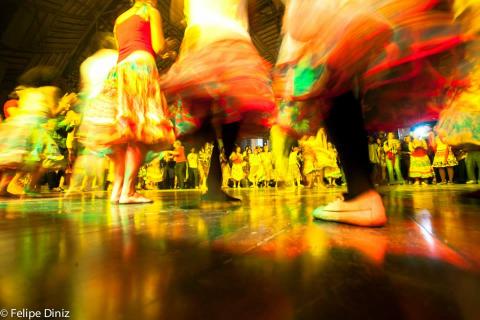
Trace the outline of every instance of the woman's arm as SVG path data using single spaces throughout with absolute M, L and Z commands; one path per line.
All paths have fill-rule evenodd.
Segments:
M 153 8 L 149 8 L 149 16 L 150 20 L 151 34 L 152 46 L 154 51 L 157 55 L 161 53 L 164 49 L 165 45 L 165 41 L 163 32 L 162 23 L 162 19 L 160 13 L 157 9 Z

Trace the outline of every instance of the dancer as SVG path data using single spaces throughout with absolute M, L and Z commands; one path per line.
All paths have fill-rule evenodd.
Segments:
M 433 162 L 433 167 L 438 169 L 440 176 L 441 180 L 438 184 L 453 184 L 454 174 L 454 167 L 458 165 L 458 163 L 454 154 L 451 147 L 444 142 L 445 138 L 443 134 L 439 134 L 431 139 L 431 144 L 435 152 L 435 156 Z M 447 179 L 447 172 L 448 174 L 448 182 Z
M 254 188 L 258 188 L 258 184 L 261 179 L 262 175 L 262 167 L 261 156 L 259 152 L 259 147 L 255 146 L 252 153 L 248 155 L 248 164 L 249 168 L 248 179 L 252 184 L 253 189 Z
M 230 159 L 232 163 L 231 176 L 234 182 L 234 188 L 238 188 L 241 181 L 245 178 L 244 167 L 244 158 L 242 154 L 241 149 L 238 145 L 235 151 L 230 155 Z
M 97 49 L 94 54 L 85 60 L 80 67 L 81 86 L 80 101 L 80 110 L 82 113 L 87 109 L 92 108 L 91 103 L 95 103 L 96 99 L 102 92 L 108 76 L 116 65 L 118 58 L 118 52 L 113 34 L 97 34 L 95 37 L 95 45 Z M 92 150 L 81 145 L 77 149 L 77 157 L 73 165 L 73 169 L 71 181 L 66 196 L 82 190 L 89 191 L 94 189 L 94 183 L 96 180 L 96 186 L 102 191 L 105 183 L 105 172 L 107 168 L 107 155 L 112 152 L 108 147 L 102 150 Z M 72 151 L 69 149 L 69 153 L 73 158 Z
M 448 28 L 450 21 L 447 15 L 430 19 L 428 12 L 434 4 L 430 1 L 365 1 L 358 4 L 354 1 L 290 0 L 287 5 L 284 23 L 285 34 L 277 63 L 275 87 L 278 96 L 295 102 L 300 111 L 290 112 L 292 120 L 283 122 L 297 124 L 299 115 L 311 115 L 310 111 L 315 112 L 311 124 L 308 117 L 304 117 L 307 126 L 315 123 L 317 117 L 323 118 L 329 136 L 336 148 L 347 180 L 348 193 L 344 199 L 316 209 L 313 216 L 319 219 L 347 223 L 362 226 L 383 226 L 387 220 L 382 200 L 370 179 L 370 166 L 368 154 L 368 142 L 363 118 L 362 101 L 369 102 L 366 115 L 372 128 L 396 126 L 401 119 L 403 124 L 420 120 L 418 116 L 427 109 L 423 103 L 407 105 L 400 120 L 394 103 L 389 104 L 380 99 L 383 103 L 371 104 L 372 100 L 364 99 L 367 92 L 392 84 L 407 80 L 412 83 L 421 78 L 421 83 L 436 84 L 427 78 L 434 73 L 433 67 L 420 77 L 409 67 L 429 65 L 428 57 L 457 46 L 462 40 Z M 446 32 L 440 37 L 421 44 L 417 35 L 426 35 L 431 28 Z M 403 40 L 406 33 L 412 38 L 400 46 L 392 42 L 395 24 L 401 26 L 398 36 Z M 282 131 L 282 122 L 271 133 L 280 141 L 286 140 Z M 406 21 L 422 21 L 422 23 L 406 23 Z M 388 73 L 395 66 L 397 73 Z M 412 95 L 410 91 L 405 91 L 405 96 Z M 410 45 L 415 45 L 415 50 L 410 50 Z M 411 20 L 412 16 L 422 20 Z
M 430 160 L 428 156 L 428 147 L 426 141 L 414 134 L 413 140 L 409 144 L 410 157 L 410 161 L 409 174 L 410 178 L 415 180 L 414 185 L 422 185 L 425 179 L 429 179 L 433 177 L 434 174 Z
M 293 148 L 289 155 L 288 162 L 288 173 L 289 181 L 292 182 L 292 187 L 295 187 L 300 188 L 304 186 L 301 184 L 300 157 L 300 148 L 298 147 L 293 147 Z
M 303 163 L 303 176 L 305 177 L 306 183 L 305 188 L 313 188 L 314 180 L 316 174 L 316 170 L 320 168 L 317 167 L 317 162 L 315 150 L 315 137 L 312 136 L 308 137 L 304 137 L 299 141 L 299 145 L 302 149 Z
M 155 56 L 164 50 L 165 43 L 162 30 L 161 15 L 156 7 L 156 1 L 150 0 L 136 0 L 131 8 L 119 16 L 116 20 L 114 30 L 119 49 L 119 57 L 115 69 L 110 74 L 102 92 L 85 112 L 84 118 L 79 133 L 82 142 L 88 147 L 94 149 L 109 147 L 113 150 L 110 156 L 114 164 L 115 177 L 110 200 L 114 203 L 125 204 L 148 203 L 153 201 L 137 193 L 135 189 L 135 182 L 147 150 L 151 149 L 158 150 L 170 146 L 174 139 L 173 127 L 170 121 L 166 103 L 160 88 L 158 71 L 155 62 Z
M 265 179 L 264 181 L 265 187 L 269 187 L 271 182 L 274 178 L 274 171 L 273 158 L 272 154 L 269 149 L 269 145 L 267 143 L 263 148 L 263 152 L 261 153 L 261 157 L 263 169 L 265 175 Z
M 342 173 L 340 168 L 337 163 L 338 153 L 334 147 L 332 143 L 329 142 L 327 145 L 327 150 L 329 157 L 329 165 L 325 167 L 325 177 L 328 181 L 328 186 L 331 187 L 335 187 L 336 185 L 335 180 L 336 180 L 342 177 Z
M 184 38 L 178 59 L 162 82 L 164 90 L 174 98 L 181 97 L 185 119 L 194 119 L 195 127 L 176 124 L 177 135 L 188 140 L 192 139 L 202 144 L 201 138 L 214 142 L 210 174 L 207 181 L 208 190 L 203 199 L 217 201 L 234 201 L 238 200 L 227 195 L 221 188 L 222 183 L 219 140 L 223 141 L 223 146 L 227 155 L 232 153 L 238 134 L 265 132 L 274 118 L 275 106 L 269 76 L 269 66 L 260 56 L 252 44 L 248 30 L 248 0 L 173 0 L 172 5 L 172 21 L 182 21 L 184 12 L 187 24 Z M 181 130 L 188 127 L 188 131 Z
M 225 152 L 224 148 L 222 148 L 220 156 L 221 163 L 222 169 L 222 188 L 224 188 L 224 189 L 229 187 L 229 182 L 231 178 L 231 168 L 229 162 L 229 160 L 226 155 Z
M 50 67 L 36 67 L 26 72 L 20 77 L 19 82 L 24 88 L 18 92 L 19 99 L 17 112 L 0 125 L 0 135 L 2 139 L 0 145 L 0 169 L 3 173 L 0 182 L 0 196 L 10 195 L 7 190 L 9 184 L 28 174 L 30 175 L 30 181 L 25 187 L 25 195 L 30 196 L 39 196 L 37 183 L 48 169 L 60 169 L 65 165 L 66 161 L 47 129 L 47 122 L 66 110 L 76 103 L 76 96 L 72 94 L 59 98 L 60 89 L 53 84 L 56 77 L 56 71 Z

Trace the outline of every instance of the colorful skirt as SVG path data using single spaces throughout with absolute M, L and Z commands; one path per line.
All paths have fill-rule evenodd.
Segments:
M 367 128 L 372 131 L 389 130 L 410 126 L 418 122 L 436 120 L 442 108 L 445 89 L 448 85 L 448 79 L 453 75 L 457 68 L 455 57 L 468 38 L 460 34 L 457 28 L 451 23 L 452 19 L 448 14 L 435 12 L 421 6 L 407 8 L 403 11 L 391 10 L 387 7 L 379 7 L 373 2 L 365 5 L 365 9 L 372 5 L 371 11 L 352 8 L 343 15 L 334 13 L 330 19 L 323 17 L 328 23 L 314 22 L 310 28 L 301 13 L 307 15 L 309 11 L 301 7 L 302 11 L 294 12 L 286 26 L 287 31 L 294 40 L 285 39 L 280 52 L 281 61 L 274 70 L 274 86 L 276 95 L 281 103 L 278 122 L 286 130 L 298 135 L 304 132 L 314 132 L 331 106 L 331 98 L 359 88 L 363 96 L 363 109 Z M 296 1 L 307 7 L 311 2 Z M 430 103 L 435 96 L 438 105 Z M 321 16 L 321 12 L 311 13 Z M 342 28 L 332 27 L 340 24 Z
M 480 145 L 480 90 L 476 90 L 474 91 L 462 93 L 460 97 L 453 101 L 451 105 L 441 113 L 440 119 L 437 128 L 438 132 L 442 134 L 445 138 L 445 142 L 453 146 L 458 146 L 471 144 L 476 145 Z
M 169 147 L 175 139 L 173 128 L 165 98 L 161 91 L 159 81 L 159 73 L 152 57 L 142 57 L 134 60 L 126 60 L 117 65 L 115 69 L 109 74 L 102 92 L 99 96 L 85 103 L 83 120 L 78 133 L 80 142 L 90 149 L 106 148 L 115 145 L 130 143 L 140 143 L 147 144 L 153 150 L 159 150 Z
M 438 149 L 435 155 L 432 166 L 438 168 L 448 167 L 452 167 L 458 165 L 458 163 L 450 147 L 447 148 L 449 149 Z M 447 153 L 448 150 L 448 155 Z
M 20 114 L 9 118 L 4 122 L 0 124 L 0 135 L 2 138 L 0 144 L 0 169 L 26 170 L 40 166 L 49 169 L 58 169 L 66 166 L 66 159 L 61 153 L 58 146 L 45 127 L 47 120 L 46 118 L 35 115 Z
M 195 132 L 207 118 L 218 124 L 226 124 L 236 122 L 241 122 L 242 126 L 240 131 L 243 136 L 249 136 L 268 131 L 276 117 L 276 110 L 270 77 L 270 66 L 260 56 L 253 45 L 249 41 L 233 40 L 217 41 L 205 49 L 190 51 L 186 53 L 181 53 L 178 62 L 174 64 L 166 76 L 162 78 L 162 87 L 172 103 L 172 112 L 177 135 L 181 136 Z
M 413 154 L 410 158 L 410 162 L 409 175 L 410 178 L 420 178 L 424 179 L 433 177 L 434 172 L 433 171 L 428 155 L 420 156 L 413 156 Z

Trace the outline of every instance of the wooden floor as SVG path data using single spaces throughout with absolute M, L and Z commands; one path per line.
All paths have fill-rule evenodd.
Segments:
M 212 205 L 201 203 L 197 191 L 148 192 L 157 201 L 150 205 L 115 206 L 109 204 L 104 195 L 85 194 L 66 199 L 59 197 L 30 200 L 0 200 L 0 309 L 7 310 L 11 319 L 12 308 L 39 311 L 50 309 L 69 311 L 70 319 L 387 319 L 480 319 L 480 200 L 465 198 L 461 195 L 480 186 L 453 185 L 419 187 L 405 186 L 382 189 L 389 216 L 389 223 L 385 228 L 371 229 L 314 221 L 310 214 L 314 208 L 334 199 L 341 190 L 322 192 L 315 190 L 230 190 L 243 199 L 242 205 Z

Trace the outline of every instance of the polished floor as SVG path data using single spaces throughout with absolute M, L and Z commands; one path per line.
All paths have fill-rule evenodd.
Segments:
M 193 191 L 175 192 L 148 192 L 157 201 L 150 205 L 114 206 L 97 194 L 85 194 L 66 199 L 60 197 L 26 200 L 0 200 L 0 309 L 68 310 L 71 319 L 386 319 L 480 319 L 480 199 L 463 198 L 463 192 L 475 190 L 476 186 L 453 185 L 420 187 L 407 186 L 382 188 L 390 222 L 383 228 L 370 229 L 313 221 L 310 214 L 315 207 L 334 199 L 341 190 L 323 192 L 316 190 L 231 190 L 244 200 L 241 205 L 212 205 L 199 202 L 199 194 Z

